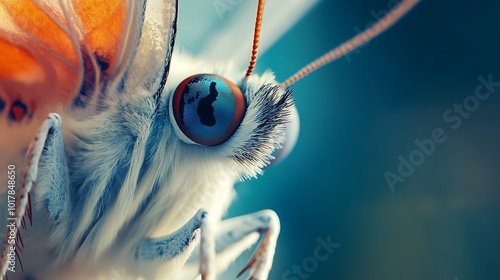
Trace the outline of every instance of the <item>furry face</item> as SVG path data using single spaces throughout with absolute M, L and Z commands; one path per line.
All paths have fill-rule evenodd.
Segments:
M 0 50 L 7 55 L 0 69 L 5 75 L 0 81 L 0 97 L 6 109 L 4 133 L 27 132 L 19 141 L 6 140 L 0 144 L 8 162 L 16 162 L 19 156 L 27 157 L 19 188 L 8 193 L 17 201 L 12 215 L 16 225 L 7 235 L 2 252 L 0 276 L 7 272 L 11 279 L 195 279 L 211 280 L 262 235 L 261 242 L 243 272 L 250 269 L 250 279 L 266 279 L 271 268 L 280 225 L 276 213 L 267 210 L 227 220 L 221 220 L 234 195 L 233 185 L 236 181 L 257 176 L 274 158 L 273 153 L 283 145 L 295 109 L 289 85 L 311 71 L 349 51 L 349 42 L 281 85 L 270 71 L 260 75 L 252 73 L 257 53 L 264 1 L 259 1 L 251 62 L 247 71 L 231 64 L 187 55 L 173 50 L 177 26 L 177 1 L 158 0 L 144 1 L 110 1 L 103 3 L 92 1 L 27 1 L 2 2 L 0 6 L 9 16 L 2 19 Z M 394 18 L 391 22 L 383 21 L 359 38 L 354 38 L 350 48 L 365 42 L 394 23 Z M 408 10 L 417 2 L 405 1 L 395 11 Z M 10 261 L 14 252 L 22 267 L 16 268 Z M 192 75 L 201 75 L 193 83 L 183 81 Z M 15 247 L 8 243 L 9 236 L 17 236 Z M 187 131 L 204 131 L 195 137 Z M 205 144 L 205 136 L 216 136 Z M 11 67 L 15 63 L 26 67 Z

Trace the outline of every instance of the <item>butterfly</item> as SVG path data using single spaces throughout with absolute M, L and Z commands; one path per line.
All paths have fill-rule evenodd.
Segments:
M 261 237 L 259 245 L 242 273 L 249 270 L 249 279 L 267 279 L 272 263 L 280 226 L 277 214 L 268 210 L 225 220 L 221 219 L 234 196 L 233 186 L 236 181 L 258 176 L 271 163 L 284 144 L 296 117 L 291 85 L 309 73 L 353 50 L 387 29 L 415 5 L 417 0 L 404 0 L 375 25 L 311 63 L 281 84 L 276 81 L 272 72 L 254 74 L 265 2 L 259 0 L 248 69 L 241 69 L 228 62 L 216 62 L 174 51 L 179 4 L 173 0 L 125 1 L 57 1 L 1 0 L 0 5 L 1 20 L 0 37 L 0 113 L 2 134 L 17 137 L 3 137 L 0 143 L 3 164 L 14 171 L 18 157 L 26 157 L 18 189 L 9 183 L 4 191 L 14 203 L 8 213 L 9 224 L 0 259 L 0 275 L 16 279 L 212 279 Z

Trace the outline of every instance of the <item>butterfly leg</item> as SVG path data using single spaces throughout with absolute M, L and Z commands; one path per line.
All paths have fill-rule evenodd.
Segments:
M 60 216 L 70 208 L 68 196 L 69 180 L 69 173 L 64 148 L 61 117 L 56 113 L 50 114 L 48 118 L 42 126 L 39 134 L 35 139 L 34 148 L 29 155 L 33 159 L 27 163 L 31 172 L 36 172 L 40 175 L 33 174 L 32 180 L 36 180 L 35 189 L 33 189 L 33 193 L 36 200 L 41 202 L 48 215 L 51 226 L 57 226 L 61 221 Z M 35 158 L 39 158 L 38 162 L 34 161 Z
M 280 229 L 279 219 L 276 213 L 271 210 L 264 210 L 258 212 L 222 221 L 217 227 L 217 231 L 215 235 L 216 252 L 217 256 L 216 263 L 217 271 L 224 271 L 238 257 L 258 240 L 259 234 L 263 234 L 261 242 L 248 263 L 238 276 L 250 268 L 250 275 L 248 279 L 253 280 L 266 280 L 271 269 L 277 241 Z M 195 252 L 189 262 L 184 269 L 183 274 L 178 279 L 192 279 L 196 277 L 195 263 L 201 262 L 203 266 L 204 259 L 197 256 Z
M 7 233 L 6 239 L 2 250 L 0 275 L 5 274 L 7 267 L 7 253 L 8 249 L 7 238 L 13 234 L 18 234 L 19 227 L 25 227 L 25 213 L 31 222 L 32 216 L 32 212 L 30 200 L 30 195 L 35 194 L 35 199 L 42 202 L 49 218 L 50 225 L 56 225 L 60 215 L 68 204 L 67 197 L 68 177 L 62 137 L 62 126 L 61 117 L 57 114 L 50 114 L 40 128 L 35 138 L 30 145 L 26 154 L 26 160 L 21 183 L 17 190 L 16 197 L 16 205 L 15 212 L 9 215 L 15 217 L 15 228 Z M 32 192 L 32 186 L 41 178 L 43 183 Z
M 207 264 L 215 263 L 215 246 L 213 243 L 214 238 L 211 234 L 211 229 L 208 224 L 207 211 L 199 210 L 194 217 L 190 219 L 187 223 L 175 232 L 167 236 L 160 238 L 149 238 L 142 241 L 138 246 L 135 253 L 136 260 L 151 261 L 155 261 L 158 263 L 163 263 L 175 259 L 183 259 L 180 263 L 184 263 L 187 259 L 188 255 L 184 254 L 191 245 L 196 245 L 196 240 L 200 237 L 200 249 L 201 259 L 205 260 Z M 205 266 L 201 265 L 200 270 L 203 280 L 215 280 L 215 272 L 210 265 Z
M 250 268 L 250 274 L 248 279 L 253 280 L 266 280 L 271 269 L 280 228 L 279 218 L 275 212 L 271 210 L 264 210 L 258 212 L 226 220 L 222 222 L 216 235 L 216 244 L 217 252 L 225 250 L 229 248 L 253 233 L 259 233 L 263 235 L 260 243 L 248 263 L 239 274 L 238 277 Z

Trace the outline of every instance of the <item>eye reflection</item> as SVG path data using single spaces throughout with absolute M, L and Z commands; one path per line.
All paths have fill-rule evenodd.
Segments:
M 186 78 L 176 89 L 172 101 L 172 109 L 175 122 L 185 137 L 195 143 L 206 146 L 213 146 L 218 145 L 228 140 L 234 133 L 241 123 L 246 109 L 246 101 L 240 89 L 232 82 L 220 76 L 211 74 L 199 74 Z

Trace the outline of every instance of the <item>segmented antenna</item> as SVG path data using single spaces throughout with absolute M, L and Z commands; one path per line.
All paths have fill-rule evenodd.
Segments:
M 333 61 L 344 56 L 351 51 L 366 43 L 380 34 L 385 31 L 394 24 L 418 3 L 420 0 L 403 0 L 402 2 L 375 24 L 356 36 L 320 57 L 304 67 L 281 84 L 282 89 L 288 87 L 312 72 Z
M 249 66 L 246 73 L 245 78 L 248 78 L 252 73 L 253 72 L 256 61 L 257 56 L 260 37 L 260 34 L 262 22 L 265 1 L 263 0 L 259 0 L 254 31 L 254 34 L 252 48 L 252 53 Z

